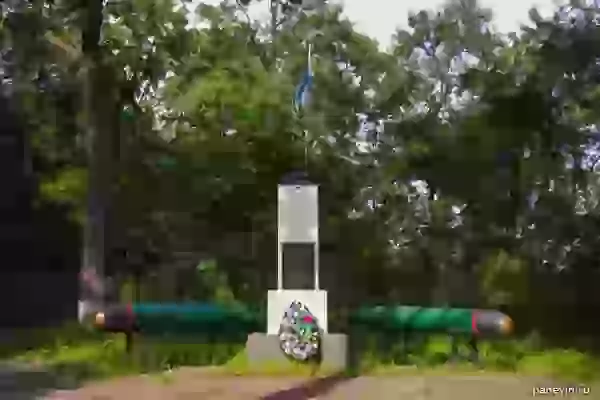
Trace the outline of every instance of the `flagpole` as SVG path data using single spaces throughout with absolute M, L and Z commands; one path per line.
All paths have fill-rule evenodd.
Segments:
M 277 34 L 278 21 L 279 17 L 279 10 L 280 0 L 269 0 L 269 10 L 271 18 L 270 26 L 271 46 L 270 50 L 270 54 L 271 61 L 273 66 L 277 66 L 277 52 L 275 46 L 275 42 Z
M 312 42 L 309 41 L 308 44 L 308 50 L 307 48 L 308 54 L 307 53 L 308 60 L 307 62 L 308 66 L 308 70 L 311 75 L 312 75 Z
M 309 40 L 307 43 L 307 70 L 309 75 L 313 80 L 312 57 L 312 42 Z M 304 143 L 305 147 L 304 152 L 304 167 L 307 174 L 308 172 L 308 152 L 309 142 L 308 129 L 304 129 Z

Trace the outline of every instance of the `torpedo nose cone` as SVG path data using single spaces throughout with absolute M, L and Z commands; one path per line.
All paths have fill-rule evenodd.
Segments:
M 476 317 L 476 325 L 478 333 L 485 335 L 496 335 L 507 336 L 512 334 L 514 330 L 514 323 L 512 319 L 505 314 L 495 310 L 482 310 L 477 312 Z
M 97 328 L 103 328 L 105 324 L 106 320 L 105 315 L 103 312 L 98 312 L 95 317 L 94 323 Z
M 96 313 L 94 322 L 94 326 L 98 329 L 103 331 L 116 333 L 121 332 L 130 332 L 134 327 L 133 325 L 134 321 L 133 317 L 126 306 L 111 306 L 104 309 L 100 312 Z
M 508 316 L 504 315 L 499 321 L 499 327 L 500 333 L 506 336 L 507 336 L 513 333 L 514 329 L 514 323 L 512 319 Z

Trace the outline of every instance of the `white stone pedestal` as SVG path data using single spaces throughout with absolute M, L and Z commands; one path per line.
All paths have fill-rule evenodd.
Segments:
M 345 335 L 333 335 L 328 333 L 327 294 L 326 290 L 320 290 L 319 241 L 319 209 L 318 198 L 319 190 L 318 185 L 297 182 L 278 185 L 278 199 L 277 276 L 277 290 L 268 290 L 267 319 L 267 332 L 249 335 L 247 345 L 248 356 L 251 363 L 258 364 L 267 361 L 287 361 L 286 355 L 280 350 L 279 335 L 279 329 L 285 312 L 295 300 L 304 304 L 317 319 L 319 326 L 323 332 L 321 351 L 322 361 L 340 368 L 344 368 L 347 361 L 346 351 L 347 345 L 347 339 Z M 305 262 L 312 263 L 313 279 L 312 288 L 307 290 L 285 289 L 283 277 L 284 268 L 301 268 Z M 284 266 L 283 261 L 284 246 L 298 244 L 313 246 L 312 260 L 301 259 Z

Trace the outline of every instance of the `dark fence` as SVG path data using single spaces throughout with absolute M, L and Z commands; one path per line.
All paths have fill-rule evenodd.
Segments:
M 0 329 L 35 327 L 55 325 L 67 320 L 75 320 L 77 316 L 77 310 L 78 288 L 77 275 L 70 272 L 42 271 L 20 272 L 10 271 L 0 273 Z

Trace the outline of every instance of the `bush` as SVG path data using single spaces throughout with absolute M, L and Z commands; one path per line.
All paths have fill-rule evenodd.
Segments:
M 90 341 L 102 341 L 107 336 L 94 330 L 83 327 L 77 323 L 72 323 L 63 326 L 34 329 L 12 330 L 10 340 L 3 342 L 0 346 L 0 358 L 8 358 L 16 354 L 22 354 L 32 350 L 59 348 L 65 345 Z
M 459 358 L 450 364 L 451 340 L 447 335 L 431 336 L 418 336 L 403 344 L 398 340 L 393 340 L 371 335 L 363 340 L 361 348 L 355 349 L 360 353 L 357 357 L 360 361 L 359 369 L 363 371 L 376 370 L 384 366 L 412 365 L 422 368 L 437 368 L 450 365 L 456 370 L 475 370 L 482 369 L 490 371 L 515 373 L 538 376 L 547 376 L 558 379 L 580 383 L 600 379 L 600 361 L 590 355 L 571 349 L 560 349 L 544 347 L 539 335 L 534 334 L 522 339 L 504 339 L 481 341 L 479 345 L 479 363 L 475 365 L 470 363 L 466 353 L 466 339 L 459 348 Z

